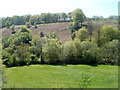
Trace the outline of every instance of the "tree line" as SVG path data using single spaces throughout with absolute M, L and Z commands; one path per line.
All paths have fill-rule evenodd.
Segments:
M 2 27 L 8 27 L 12 25 L 12 24 L 17 25 L 24 25 L 28 22 L 30 22 L 31 25 L 34 25 L 35 23 L 39 24 L 48 23 L 63 22 L 70 21 L 71 19 L 71 15 L 70 17 L 71 13 L 65 14 L 67 13 L 43 13 L 40 15 L 31 15 L 17 16 L 10 17 L 2 18 Z
M 21 66 L 25 65 L 38 64 L 62 65 L 73 64 L 85 64 L 92 65 L 105 64 L 118 65 L 118 61 L 120 60 L 119 52 L 120 38 L 120 32 L 118 29 L 111 26 L 102 26 L 101 31 L 101 35 L 99 38 L 97 34 L 98 34 L 97 31 L 94 31 L 91 42 L 89 39 L 90 39 L 88 30 L 84 27 L 80 28 L 79 30 L 75 32 L 75 36 L 74 40 L 69 41 L 63 44 L 59 41 L 57 33 L 53 32 L 54 33 L 45 34 L 41 35 L 33 35 L 29 29 L 25 27 L 21 27 L 21 29 L 20 31 L 9 36 L 3 38 L 2 40 L 3 44 L 2 49 L 3 47 L 2 56 L 2 60 L 6 67 Z
M 8 27 L 8 28 L 12 25 L 24 25 L 29 22 L 31 25 L 38 24 L 50 23 L 63 22 L 71 22 L 73 20 L 72 16 L 72 12 L 68 12 L 70 13 L 43 13 L 39 15 L 40 14 L 36 15 L 29 15 L 31 14 L 21 16 L 17 16 L 17 15 L 10 17 L 6 17 L 0 18 L 0 19 L 2 23 L 1 22 L 0 27 L 5 28 L 3 27 Z M 91 18 L 86 17 L 84 16 L 86 19 L 97 20 L 95 21 L 100 20 L 108 20 L 106 21 L 113 20 L 118 20 L 118 16 L 114 15 L 112 15 L 107 18 L 102 17 L 104 16 L 94 16 Z M 81 11 L 82 13 L 82 10 Z
M 6 66 L 6 67 L 19 66 L 35 64 L 50 64 L 55 65 L 80 64 L 96 65 L 103 64 L 119 65 L 118 61 L 120 61 L 119 49 L 120 43 L 120 31 L 115 27 L 111 26 L 103 25 L 100 23 L 95 23 L 90 20 L 87 20 L 87 24 L 85 26 L 82 22 L 86 21 L 86 17 L 81 9 L 75 9 L 71 14 L 72 21 L 71 24 L 70 28 L 71 32 L 72 40 L 62 44 L 61 43 L 56 32 L 54 32 L 47 34 L 40 32 L 39 35 L 33 35 L 30 30 L 30 29 L 25 26 L 21 27 L 19 32 L 13 32 L 14 30 L 14 26 L 13 24 L 11 28 L 12 32 L 12 35 L 8 36 L 2 38 L 3 45 L 2 46 L 3 50 L 2 55 L 3 64 L 7 65 Z M 48 21 L 45 23 L 49 23 Z

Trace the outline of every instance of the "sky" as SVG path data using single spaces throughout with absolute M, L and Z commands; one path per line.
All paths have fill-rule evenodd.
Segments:
M 24 15 L 29 14 L 34 15 L 44 13 L 49 13 L 47 12 L 54 13 L 59 13 L 64 12 L 66 13 L 71 12 L 77 8 L 78 8 L 82 9 L 84 13 L 87 17 L 98 16 L 109 17 L 111 15 L 118 15 L 118 4 L 119 0 L 1 0 L 0 3 L 0 17 L 4 17 L 16 15 Z

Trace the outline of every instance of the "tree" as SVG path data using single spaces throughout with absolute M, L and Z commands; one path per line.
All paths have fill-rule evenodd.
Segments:
M 5 25 L 8 29 L 11 25 L 11 22 L 10 21 L 6 21 Z
M 12 29 L 12 34 L 16 33 L 15 32 L 15 26 L 13 24 L 10 28 L 11 31 Z
M 63 64 L 77 64 L 78 62 L 76 59 L 76 54 L 77 50 L 75 46 L 74 41 L 68 41 L 70 42 L 66 42 L 62 47 L 61 60 Z
M 77 29 L 80 29 L 80 24 L 77 22 L 72 22 L 71 27 L 70 25 L 71 33 L 72 33 L 79 30 Z
M 25 29 L 21 30 L 21 31 L 7 37 L 2 38 L 2 40 L 3 48 L 12 47 L 14 46 L 18 46 L 24 43 L 25 44 L 30 44 L 30 42 L 32 39 L 32 35 L 30 31 Z
M 59 19 L 59 15 L 57 14 L 45 13 L 41 15 L 41 16 L 42 21 L 45 21 L 45 23 L 54 23 L 58 21 Z
M 35 35 L 35 37 L 34 35 L 31 42 L 30 42 L 33 47 L 34 45 L 34 49 L 37 48 L 37 50 L 33 53 L 37 53 L 39 51 L 40 56 L 38 57 L 41 59 L 40 63 L 42 64 L 46 63 L 45 62 L 43 58 L 43 51 L 42 53 L 43 50 L 42 49 L 46 41 L 46 39 L 44 38 L 39 37 L 39 35 Z M 33 48 L 32 47 L 32 49 L 33 49 Z M 33 52 L 33 51 L 32 50 L 32 52 Z
M 89 19 L 87 23 L 87 27 L 89 34 L 89 41 L 92 41 L 92 37 L 94 29 L 94 25 L 92 21 L 90 20 Z
M 93 65 L 94 64 L 98 64 L 100 59 L 100 54 L 99 49 L 96 44 L 95 44 L 92 42 L 87 41 L 83 41 L 83 43 L 82 41 L 80 47 L 81 45 L 81 54 L 82 52 L 81 63 L 84 64 L 88 64 Z
M 49 13 L 45 13 L 47 14 L 42 14 L 41 18 L 43 19 L 41 20 L 46 22 L 44 23 L 50 23 L 51 21 L 51 14 Z
M 67 17 L 68 17 L 66 13 L 62 13 L 61 16 L 61 18 L 65 21 Z
M 114 28 L 113 26 L 103 26 L 101 30 L 102 35 L 101 38 L 102 44 L 108 43 L 108 42 L 113 40 L 114 39 L 119 39 L 120 34 L 118 30 L 118 28 Z
M 26 24 L 25 24 L 27 28 L 30 28 L 31 26 L 30 22 L 26 22 Z
M 109 16 L 109 19 L 113 19 L 117 20 L 118 18 L 118 16 L 116 15 L 113 15 Z
M 101 55 L 102 53 L 101 57 L 102 55 L 102 59 L 101 63 L 104 64 L 113 64 L 111 65 L 115 64 L 113 65 L 118 65 L 118 62 L 120 58 L 119 53 L 119 47 L 120 43 L 119 40 L 113 40 L 103 45 L 103 47 L 101 49 Z
M 83 21 L 84 22 L 86 17 L 85 16 L 83 12 L 81 11 L 83 10 L 77 9 L 73 11 L 72 14 L 72 19 L 73 21 L 70 27 L 71 31 L 71 33 L 76 32 L 74 31 L 78 31 L 78 28 L 79 30 L 82 26 Z
M 89 38 L 89 34 L 88 30 L 84 27 L 75 32 L 76 39 L 77 38 L 78 38 L 82 41 L 84 41 L 88 39 Z
M 17 45 L 15 50 L 12 50 L 14 49 L 9 47 L 5 49 L 4 49 L 2 54 L 3 56 L 2 55 L 3 63 L 7 66 L 5 67 L 19 66 L 26 65 L 30 64 L 31 60 L 30 54 L 27 49 L 28 49 L 28 46 L 23 44 L 24 45 L 18 46 Z
M 51 64 L 60 64 L 61 62 L 60 61 L 61 47 L 60 42 L 56 39 L 48 39 L 48 42 L 45 44 L 44 44 L 42 52 L 43 50 L 43 57 L 46 63 Z
M 82 24 L 85 20 L 86 17 L 85 16 L 82 10 L 80 9 L 76 9 L 72 12 L 72 16 L 73 22 L 81 23 L 81 27 L 82 25 Z
M 59 15 L 57 14 L 51 14 L 52 21 L 53 23 L 58 22 L 59 18 Z
M 87 64 L 89 65 L 98 64 L 100 59 L 100 54 L 99 49 L 96 44 L 93 43 L 88 41 L 84 41 L 82 42 L 77 39 L 73 40 L 75 41 L 70 41 L 65 43 L 62 47 L 61 60 L 63 63 L 68 64 Z
M 39 58 L 41 54 L 40 49 L 35 46 L 30 46 L 29 48 L 29 52 L 32 54 L 34 54 Z
M 28 50 L 30 52 L 31 56 L 31 64 L 35 64 L 40 63 L 40 57 L 41 53 L 40 48 L 38 48 L 35 46 L 30 46 Z
M 68 17 L 71 23 L 72 20 L 72 12 L 70 12 L 68 13 Z
M 13 57 L 15 56 L 17 58 L 15 60 L 17 61 L 17 65 L 20 66 L 25 65 L 29 65 L 31 60 L 30 53 L 28 51 L 28 46 L 23 44 L 23 45 L 17 47 L 15 53 Z
M 99 46 L 103 45 L 102 44 L 101 38 L 102 34 L 101 32 L 102 24 L 98 23 L 94 24 L 93 28 L 94 26 L 94 32 L 93 30 L 94 36 L 94 40 L 93 41 Z
M 35 30 L 37 28 L 37 24 L 35 22 L 34 24 Z
M 39 16 L 35 15 L 33 16 L 31 16 L 29 21 L 33 26 L 35 22 L 38 22 L 39 18 Z
M 25 26 L 21 26 L 20 30 L 21 28 L 20 32 L 26 32 L 31 33 L 31 31 Z

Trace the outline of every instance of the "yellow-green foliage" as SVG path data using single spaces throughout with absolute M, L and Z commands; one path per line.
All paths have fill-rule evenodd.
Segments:
M 101 34 L 102 34 L 101 38 L 103 43 L 106 43 L 113 40 L 114 39 L 118 39 L 118 38 L 120 34 L 118 32 L 118 28 L 115 28 L 111 26 L 103 26 L 103 28 L 101 30 Z
M 46 62 L 46 63 L 51 64 L 55 64 L 60 63 L 60 60 L 61 48 L 60 42 L 56 39 L 49 39 L 48 37 L 48 42 L 45 44 L 44 45 L 42 50 L 44 59 Z
M 88 40 L 89 36 L 89 34 L 88 30 L 84 27 L 75 32 L 76 38 L 78 38 L 82 41 Z

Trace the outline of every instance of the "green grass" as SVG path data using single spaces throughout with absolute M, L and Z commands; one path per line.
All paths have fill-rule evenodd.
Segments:
M 81 78 L 84 77 L 89 77 L 90 83 L 91 84 L 87 87 L 90 88 L 118 88 L 118 67 L 116 66 L 105 65 L 101 65 L 94 67 L 96 66 L 82 65 L 73 65 L 61 66 L 43 65 L 32 65 L 30 66 L 19 67 L 5 68 L 4 71 L 4 75 L 5 73 L 7 83 L 3 86 L 6 88 L 78 88 L 82 87 L 80 86 L 81 84 L 79 83 L 84 83 L 83 79 L 82 81 Z M 82 76 L 83 75 L 85 76 Z
M 2 87 L 2 61 L 0 57 L 0 90 Z

